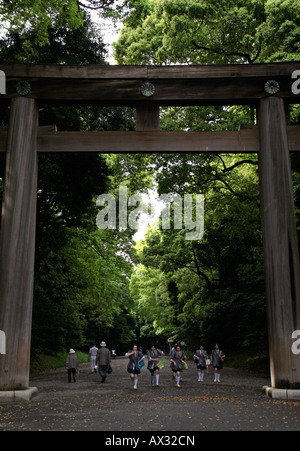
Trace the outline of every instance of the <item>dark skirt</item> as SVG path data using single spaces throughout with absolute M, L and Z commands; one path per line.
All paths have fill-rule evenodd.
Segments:
M 177 367 L 173 367 L 172 370 L 174 373 L 177 372 L 181 372 L 182 370 L 182 368 Z
M 140 369 L 127 369 L 128 373 L 131 374 L 137 375 L 140 374 L 141 370 L 140 372 Z

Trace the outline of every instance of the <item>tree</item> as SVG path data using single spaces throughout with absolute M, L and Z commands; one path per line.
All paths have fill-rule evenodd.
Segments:
M 75 0 L 68 1 L 64 0 L 48 0 L 42 2 L 38 0 L 31 1 L 25 0 L 15 0 L 11 1 L 2 1 L 0 7 L 1 22 L 5 24 L 9 31 L 13 31 L 21 34 L 30 30 L 35 29 L 37 42 L 42 46 L 49 43 L 48 30 L 49 27 L 58 28 L 62 26 L 76 29 L 83 24 L 83 17 L 82 13 L 78 8 L 78 2 Z
M 51 29 L 59 30 L 61 28 L 75 30 L 83 26 L 85 14 L 91 11 L 96 11 L 103 17 L 120 18 L 123 14 L 123 10 L 132 1 L 126 0 L 120 2 L 116 0 L 84 0 L 80 1 L 76 0 L 35 0 L 31 1 L 27 0 L 3 0 L 0 5 L 0 21 L 5 29 L 10 33 L 21 35 L 34 31 L 36 34 L 36 42 L 39 47 L 43 47 L 50 44 L 51 39 L 50 32 Z
M 76 27 L 67 28 L 64 23 L 59 24 L 51 23 L 47 26 L 47 43 L 42 46 L 39 36 L 39 30 L 33 25 L 21 33 L 17 30 L 11 28 L 0 41 L 0 53 L 1 59 L 7 63 L 22 63 L 27 62 L 34 63 L 49 64 L 53 63 L 60 64 L 105 64 L 106 49 L 102 38 L 100 29 L 92 22 L 89 14 L 84 13 L 82 17 L 80 24 Z
M 130 15 L 124 22 L 124 26 L 115 47 L 115 57 L 119 64 L 208 64 L 248 63 L 289 60 L 297 59 L 299 51 L 299 30 L 300 4 L 291 0 L 216 0 L 212 1 L 204 0 L 153 0 L 149 1 L 141 0 L 135 4 L 135 8 Z
M 202 155 L 177 155 L 171 158 L 159 177 L 159 190 L 162 186 L 170 192 L 183 193 L 195 191 L 205 193 L 205 233 L 202 241 L 186 241 L 184 230 L 178 231 L 173 229 L 172 224 L 170 230 L 150 229 L 139 254 L 140 260 L 147 270 L 143 270 L 142 275 L 138 272 L 134 275 L 141 278 L 140 285 L 147 287 L 147 276 L 151 278 L 152 267 L 166 283 L 165 301 L 162 310 L 163 314 L 155 315 L 155 309 L 151 306 L 156 298 L 149 289 L 143 297 L 145 304 L 140 313 L 144 317 L 144 310 L 151 314 L 157 330 L 162 328 L 172 334 L 176 340 L 183 340 L 187 345 L 194 347 L 200 339 L 210 343 L 218 337 L 232 350 L 247 348 L 251 342 L 252 351 L 266 350 L 267 344 L 265 320 L 264 270 L 263 266 L 261 229 L 259 208 L 258 183 L 255 160 L 251 160 L 250 164 L 239 165 L 237 156 L 219 156 L 218 163 L 212 159 L 209 165 Z M 132 296 L 140 302 L 142 289 L 136 281 L 131 286 Z M 250 325 L 254 322 L 257 326 L 254 334 Z M 134 297 L 134 289 L 138 290 Z
M 144 344 L 150 348 L 151 343 L 159 344 L 164 347 L 168 338 L 173 336 L 176 332 L 174 329 L 174 321 L 170 318 L 170 314 L 173 318 L 174 310 L 170 307 L 171 297 L 168 290 L 168 285 L 169 281 L 168 276 L 158 269 L 150 266 L 139 265 L 135 269 L 131 278 L 130 287 L 131 298 L 135 303 L 135 311 L 139 326 L 139 338 Z
M 122 340 L 127 333 L 130 337 L 130 332 L 127 321 L 132 321 L 130 313 L 131 303 L 129 293 L 129 279 L 131 275 L 132 267 L 122 256 L 118 255 L 119 243 L 111 233 L 97 230 L 91 232 L 81 228 L 68 228 L 64 231 L 65 241 L 61 241 L 61 232 L 55 235 L 60 241 L 56 247 L 42 249 L 48 252 L 40 256 L 36 272 L 36 276 L 33 318 L 33 348 L 34 352 L 45 350 L 52 352 L 65 349 L 72 346 L 81 347 L 101 338 L 106 340 L 113 339 L 115 343 L 119 345 L 117 335 Z M 110 334 L 116 323 L 122 325 L 117 334 Z M 52 227 L 52 233 L 58 232 Z
M 264 38 L 265 45 L 264 47 L 264 51 L 261 56 L 260 61 L 270 62 L 299 60 L 300 46 L 300 4 L 291 0 L 270 0 L 266 2 L 266 20 L 261 26 L 260 31 Z

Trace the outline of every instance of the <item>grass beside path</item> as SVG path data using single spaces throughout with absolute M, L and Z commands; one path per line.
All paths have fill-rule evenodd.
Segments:
M 65 367 L 66 360 L 68 353 L 59 353 L 55 355 L 50 355 L 42 354 L 37 358 L 31 361 L 31 366 L 30 370 L 31 374 L 35 374 L 47 371 Z M 88 360 L 88 354 L 80 351 L 76 351 L 76 354 L 80 363 L 86 363 Z
M 226 358 L 226 366 L 232 368 L 240 369 L 269 376 L 270 372 L 269 361 L 269 357 L 264 355 L 254 356 L 249 356 L 246 354 L 239 355 L 237 354 L 235 355 L 231 355 Z

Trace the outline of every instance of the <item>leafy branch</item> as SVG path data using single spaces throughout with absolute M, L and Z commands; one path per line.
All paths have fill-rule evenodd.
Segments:
M 191 42 L 197 50 L 202 50 L 207 51 L 211 53 L 215 53 L 219 55 L 226 55 L 236 57 L 240 57 L 246 59 L 249 64 L 252 64 L 257 60 L 261 53 L 262 49 L 262 47 L 260 46 L 254 58 L 248 53 L 240 52 L 230 52 L 222 51 L 212 48 L 197 44 L 193 39 Z

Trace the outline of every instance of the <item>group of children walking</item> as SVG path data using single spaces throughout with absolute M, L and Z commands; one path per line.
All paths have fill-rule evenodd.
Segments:
M 209 365 L 212 364 L 214 368 L 214 382 L 220 382 L 220 371 L 222 370 L 225 357 L 224 352 L 220 349 L 217 343 L 211 354 L 211 361 L 208 357 L 207 352 L 201 344 L 200 348 L 195 353 L 193 357 L 195 363 L 196 363 L 198 375 L 198 381 L 201 382 L 204 380 L 204 374 L 206 370 L 208 372 Z M 148 352 L 148 364 L 147 368 L 150 372 L 151 376 L 151 384 L 154 385 L 159 386 L 159 372 L 164 366 L 166 362 L 162 358 L 165 354 L 153 345 Z M 129 373 L 131 378 L 134 382 L 133 388 L 137 390 L 138 377 L 144 364 L 145 357 L 142 352 L 138 350 L 136 344 L 129 352 L 124 355 L 129 358 L 129 361 L 127 370 Z M 181 349 L 181 345 L 176 345 L 172 350 L 170 360 L 170 367 L 173 373 L 173 377 L 176 381 L 176 386 L 180 387 L 181 372 L 187 368 L 185 353 Z
M 212 363 L 214 370 L 214 382 L 220 382 L 220 371 L 222 370 L 225 356 L 217 343 L 211 353 L 211 359 L 208 358 L 207 352 L 202 345 L 195 353 L 193 358 L 197 368 L 199 382 L 203 382 L 205 372 Z M 95 345 L 90 349 L 89 354 L 91 365 L 91 372 L 95 372 L 97 367 L 102 379 L 101 382 L 105 382 L 106 376 L 110 369 L 111 353 L 106 347 L 106 342 L 101 342 L 99 350 Z M 147 354 L 148 360 L 147 368 L 151 375 L 151 385 L 159 386 L 160 371 L 166 364 L 164 353 L 153 345 Z M 141 372 L 141 368 L 145 365 L 145 356 L 139 348 L 135 344 L 132 350 L 129 350 L 125 355 L 129 360 L 127 370 L 134 383 L 133 388 L 137 390 L 138 380 L 138 376 Z M 185 353 L 181 349 L 181 345 L 175 345 L 171 352 L 170 361 L 170 365 L 177 387 L 180 387 L 181 372 L 187 368 Z M 78 360 L 74 350 L 71 349 L 67 358 L 66 365 L 68 372 L 68 381 L 71 382 L 71 377 L 76 383 L 76 372 L 79 366 Z

